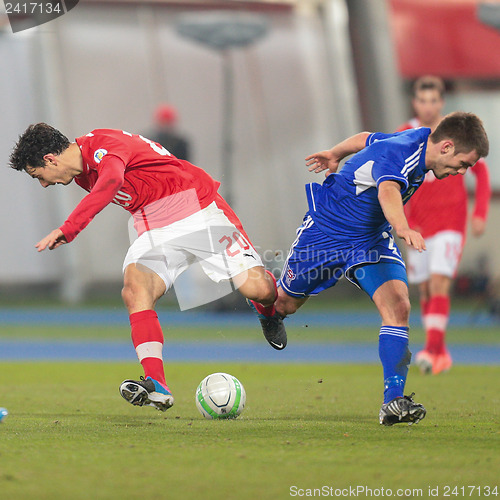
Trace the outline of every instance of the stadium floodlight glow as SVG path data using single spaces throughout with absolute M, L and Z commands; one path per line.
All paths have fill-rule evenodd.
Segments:
M 195 41 L 222 54 L 223 58 L 223 96 L 222 155 L 221 176 L 224 180 L 224 196 L 227 202 L 231 205 L 233 186 L 232 177 L 233 161 L 232 163 L 233 149 L 232 131 L 233 126 L 234 76 L 230 57 L 231 49 L 248 47 L 266 35 L 269 29 L 267 19 L 260 15 L 245 13 L 238 13 L 223 11 L 213 11 L 215 12 L 191 13 L 180 15 L 177 24 L 177 32 L 182 36 Z

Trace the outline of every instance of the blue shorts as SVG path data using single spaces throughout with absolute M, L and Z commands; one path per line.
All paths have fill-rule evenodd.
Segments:
M 288 295 L 299 298 L 316 295 L 322 291 L 335 285 L 340 278 L 344 276 L 355 285 L 362 289 L 371 297 L 378 287 L 389 280 L 400 280 L 407 284 L 406 269 L 404 262 L 391 234 L 385 231 L 368 240 L 362 241 L 337 240 L 318 229 L 310 216 L 306 215 L 302 225 L 297 231 L 297 237 L 290 249 L 280 280 L 280 285 Z

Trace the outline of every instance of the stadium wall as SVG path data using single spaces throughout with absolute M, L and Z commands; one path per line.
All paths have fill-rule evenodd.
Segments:
M 171 102 L 179 110 L 181 128 L 192 142 L 194 162 L 222 181 L 223 59 L 220 54 L 178 36 L 176 26 L 185 8 L 150 4 L 82 2 L 73 11 L 47 25 L 14 35 L 0 32 L 0 103 L 3 113 L 0 138 L 0 157 L 4 166 L 17 136 L 30 122 L 47 121 L 64 131 L 71 139 L 99 126 L 121 128 L 147 135 L 151 130 L 153 112 L 159 102 Z M 305 211 L 304 184 L 316 179 L 305 170 L 303 159 L 308 153 L 324 148 L 361 129 L 358 91 L 353 72 L 346 3 L 342 0 L 329 0 L 317 8 L 309 4 L 300 8 L 273 9 L 256 12 L 267 17 L 269 34 L 250 48 L 234 50 L 230 56 L 234 73 L 234 184 L 232 188 L 233 204 L 253 241 L 269 262 L 278 251 L 275 265 L 279 266 Z M 122 261 L 128 246 L 127 213 L 117 206 L 107 207 L 73 243 L 52 252 L 36 253 L 34 243 L 60 224 L 85 193 L 77 187 L 43 189 L 25 175 L 2 168 L 0 172 L 1 197 L 8 215 L 0 219 L 0 229 L 4 243 L 0 247 L 0 288 L 16 285 L 63 284 L 66 298 L 78 298 L 90 284 L 120 282 Z M 447 110 L 464 109 L 477 112 L 484 120 L 492 142 L 489 161 L 495 186 L 498 190 L 500 151 L 496 119 L 500 105 L 499 91 L 460 92 L 448 95 Z M 474 269 L 482 255 L 488 255 L 492 274 L 497 276 L 500 264 L 496 249 L 495 224 L 500 218 L 500 202 L 494 200 L 486 235 L 477 241 L 470 236 L 460 270 Z M 393 110 L 388 128 L 405 120 L 407 116 L 396 117 Z

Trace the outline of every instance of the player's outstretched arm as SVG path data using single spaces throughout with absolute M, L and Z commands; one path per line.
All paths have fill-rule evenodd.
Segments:
M 66 238 L 66 242 L 71 242 L 93 219 L 99 212 L 112 202 L 124 182 L 124 177 L 125 165 L 122 160 L 114 156 L 110 156 L 102 161 L 101 168 L 97 181 L 89 194 L 85 196 L 75 208 L 68 218 L 60 228 Z
M 340 161 L 347 156 L 358 152 L 366 146 L 366 141 L 370 133 L 368 132 L 362 132 L 346 139 L 329 150 L 324 150 L 313 154 L 306 157 L 306 165 L 309 171 L 317 173 L 327 170 L 326 176 L 337 171 Z
M 475 199 L 474 210 L 471 219 L 471 228 L 473 236 L 480 237 L 485 231 L 489 208 L 492 191 L 490 181 L 488 167 L 484 159 L 480 159 L 470 170 L 475 175 L 476 179 Z
M 473 215 L 471 218 L 471 230 L 474 237 L 479 237 L 483 235 L 485 231 L 486 227 L 486 221 L 484 218 L 475 216 Z
M 407 244 L 420 252 L 426 249 L 424 240 L 421 234 L 417 231 L 411 229 L 408 224 L 404 211 L 401 193 L 401 187 L 399 183 L 394 181 L 384 181 L 379 184 L 378 189 L 378 198 L 386 219 L 390 223 L 398 237 L 404 239 Z
M 52 250 L 62 245 L 67 243 L 66 239 L 63 233 L 60 229 L 55 229 L 36 244 L 35 246 L 39 252 L 44 251 L 47 247 Z

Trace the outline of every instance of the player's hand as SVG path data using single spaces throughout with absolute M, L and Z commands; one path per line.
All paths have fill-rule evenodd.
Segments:
M 471 228 L 473 236 L 478 237 L 482 236 L 485 230 L 486 226 L 486 221 L 483 219 L 479 217 L 475 217 L 473 216 L 471 220 Z
M 62 245 L 67 243 L 66 239 L 64 235 L 60 229 L 55 229 L 45 237 L 35 245 L 39 253 L 44 250 L 48 247 L 51 251 L 52 250 Z
M 340 160 L 338 157 L 333 154 L 332 150 L 325 150 L 313 154 L 306 157 L 306 165 L 308 168 L 309 172 L 319 173 L 327 169 L 326 176 L 337 171 L 339 166 Z
M 396 232 L 397 236 L 405 240 L 406 243 L 411 247 L 420 252 L 426 250 L 425 241 L 421 234 L 417 231 L 416 231 L 409 228 Z

